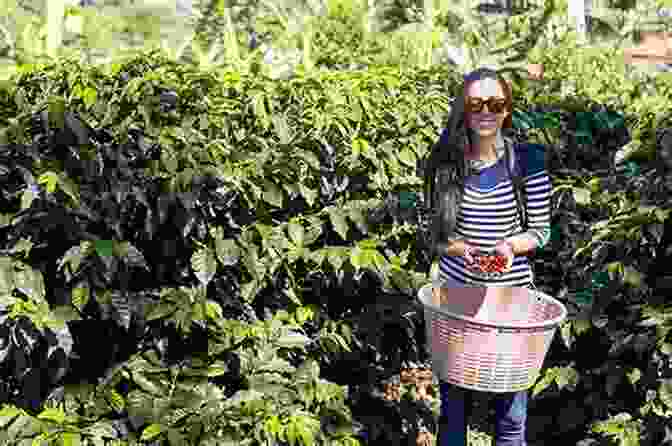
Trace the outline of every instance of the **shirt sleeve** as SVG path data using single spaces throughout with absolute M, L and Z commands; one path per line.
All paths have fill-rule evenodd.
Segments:
M 546 169 L 545 160 L 546 152 L 544 146 L 537 144 L 526 144 L 520 152 L 521 158 L 521 172 L 526 193 L 527 199 L 528 230 L 524 233 L 537 241 L 537 248 L 541 248 L 546 245 L 550 238 L 550 220 L 552 184 Z

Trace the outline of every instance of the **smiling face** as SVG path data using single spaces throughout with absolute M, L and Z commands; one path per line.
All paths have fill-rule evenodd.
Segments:
M 503 89 L 498 80 L 491 78 L 486 78 L 471 82 L 467 86 L 465 92 L 465 100 L 466 122 L 469 128 L 481 137 L 490 137 L 496 135 L 497 131 L 501 129 L 505 120 L 510 113 L 507 103 L 507 98 Z M 476 106 L 483 101 L 489 101 L 482 105 L 482 109 L 479 111 L 471 107 Z M 503 109 L 499 109 L 504 105 Z

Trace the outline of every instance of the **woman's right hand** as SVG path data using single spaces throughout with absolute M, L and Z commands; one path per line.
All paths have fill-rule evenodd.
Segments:
M 472 245 L 467 242 L 464 242 L 464 252 L 463 256 L 465 261 L 465 266 L 470 270 L 475 272 L 480 271 L 480 267 L 476 258 L 479 250 L 476 246 Z
M 475 246 L 462 239 L 458 239 L 447 243 L 449 244 L 441 249 L 444 255 L 459 257 L 464 257 L 466 267 L 471 271 L 479 272 L 480 268 L 477 259 L 480 250 Z

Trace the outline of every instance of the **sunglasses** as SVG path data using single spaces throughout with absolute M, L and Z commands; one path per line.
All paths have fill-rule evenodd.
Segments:
M 465 100 L 467 111 L 474 113 L 478 113 L 482 111 L 484 104 L 488 104 L 488 111 L 495 113 L 501 113 L 507 110 L 507 102 L 505 98 L 490 97 L 485 100 L 481 98 L 475 97 L 470 97 Z

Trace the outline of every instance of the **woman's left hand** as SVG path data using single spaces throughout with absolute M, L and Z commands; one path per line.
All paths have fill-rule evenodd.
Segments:
M 500 240 L 495 246 L 494 251 L 496 255 L 503 256 L 507 259 L 507 262 L 503 272 L 507 272 L 511 270 L 513 263 L 515 255 L 514 254 L 512 245 L 504 240 Z
M 528 64 L 527 69 L 529 77 L 534 80 L 541 80 L 543 77 L 544 72 L 544 68 L 542 64 Z

